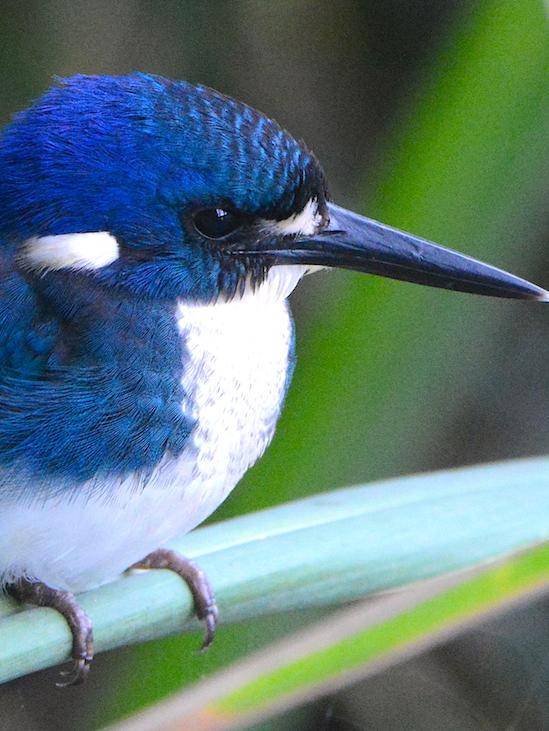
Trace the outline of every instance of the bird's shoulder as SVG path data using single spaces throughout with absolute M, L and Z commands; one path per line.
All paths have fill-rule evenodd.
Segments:
M 41 478 L 48 475 L 79 483 L 103 473 L 111 475 L 153 470 L 168 452 L 176 456 L 185 448 L 193 426 L 181 407 L 184 396 L 180 380 L 184 364 L 175 317 L 164 309 L 109 302 L 100 291 L 80 293 L 80 316 L 75 316 L 76 306 L 69 311 L 53 307 L 7 256 L 0 256 L 0 469 L 16 465 Z M 86 311 L 85 301 L 93 302 L 93 310 Z M 70 294 L 78 299 L 76 287 Z
M 0 370 L 3 374 L 9 371 L 27 376 L 42 373 L 59 337 L 59 322 L 43 307 L 36 293 L 16 266 L 13 256 L 3 253 L 0 257 Z

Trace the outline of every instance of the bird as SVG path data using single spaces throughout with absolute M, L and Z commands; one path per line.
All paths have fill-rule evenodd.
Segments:
M 205 86 L 138 72 L 123 76 L 78 75 L 60 80 L 8 124 L 0 137 L 0 585 L 21 602 L 54 608 L 64 616 L 73 635 L 72 666 L 58 685 L 80 684 L 87 675 L 93 658 L 93 626 L 74 595 L 106 583 L 132 567 L 172 569 L 189 585 L 197 615 L 205 624 L 204 648 L 212 642 L 219 618 L 213 590 L 200 568 L 168 547 L 170 540 L 195 528 L 218 507 L 271 442 L 294 370 L 294 326 L 287 298 L 305 274 L 335 267 L 436 287 L 489 296 L 549 301 L 549 292 L 502 270 L 342 208 L 332 201 L 323 169 L 311 150 L 265 114 Z

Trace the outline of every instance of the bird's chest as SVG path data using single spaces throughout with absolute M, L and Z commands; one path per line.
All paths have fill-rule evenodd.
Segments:
M 203 488 L 227 493 L 246 471 L 261 455 L 272 438 L 285 393 L 293 333 L 291 317 L 285 300 L 261 301 L 251 299 L 206 307 L 179 305 L 177 313 L 179 330 L 184 344 L 184 364 L 183 387 L 185 393 L 184 412 L 196 423 L 191 438 L 194 453 L 195 477 L 199 478 Z

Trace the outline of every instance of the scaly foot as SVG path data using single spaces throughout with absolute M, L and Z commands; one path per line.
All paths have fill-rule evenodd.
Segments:
M 9 585 L 8 590 L 17 601 L 54 609 L 62 615 L 68 623 L 73 638 L 72 657 L 75 664 L 71 670 L 62 672 L 63 681 L 55 684 L 59 687 L 64 687 L 81 684 L 87 676 L 94 653 L 92 624 L 90 618 L 80 606 L 71 592 L 53 589 L 42 582 L 20 579 Z M 169 549 L 158 549 L 129 568 L 168 569 L 178 574 L 187 584 L 193 597 L 196 614 L 205 624 L 205 635 L 201 650 L 207 649 L 214 639 L 217 624 L 218 612 L 213 592 L 205 575 L 192 561 Z
M 9 591 L 18 601 L 44 607 L 49 607 L 58 611 L 66 620 L 71 631 L 73 639 L 72 656 L 74 663 L 73 669 L 61 673 L 65 680 L 55 684 L 59 687 L 63 687 L 81 684 L 87 676 L 94 653 L 93 646 L 93 633 L 91 620 L 78 604 L 74 595 L 66 591 L 56 590 L 39 581 L 34 582 L 26 579 L 20 579 L 8 587 Z
M 193 597 L 196 616 L 205 623 L 205 635 L 200 651 L 206 650 L 214 639 L 217 626 L 218 611 L 213 591 L 203 571 L 192 561 L 172 550 L 166 549 L 158 549 L 129 568 L 162 569 L 168 569 L 174 571 L 186 582 Z

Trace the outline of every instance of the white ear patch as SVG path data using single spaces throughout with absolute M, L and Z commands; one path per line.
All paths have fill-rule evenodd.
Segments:
M 33 237 L 27 240 L 21 249 L 20 258 L 25 265 L 34 270 L 40 271 L 65 269 L 82 270 L 96 270 L 108 265 L 117 259 L 119 255 L 119 247 L 115 237 L 107 232 L 92 232 L 90 233 L 78 233 L 37 237 Z
M 268 221 L 268 224 L 274 228 L 281 235 L 299 234 L 306 235 L 312 235 L 316 233 L 322 223 L 322 217 L 318 211 L 318 203 L 314 198 L 307 202 L 302 211 L 286 219 L 279 221 Z

